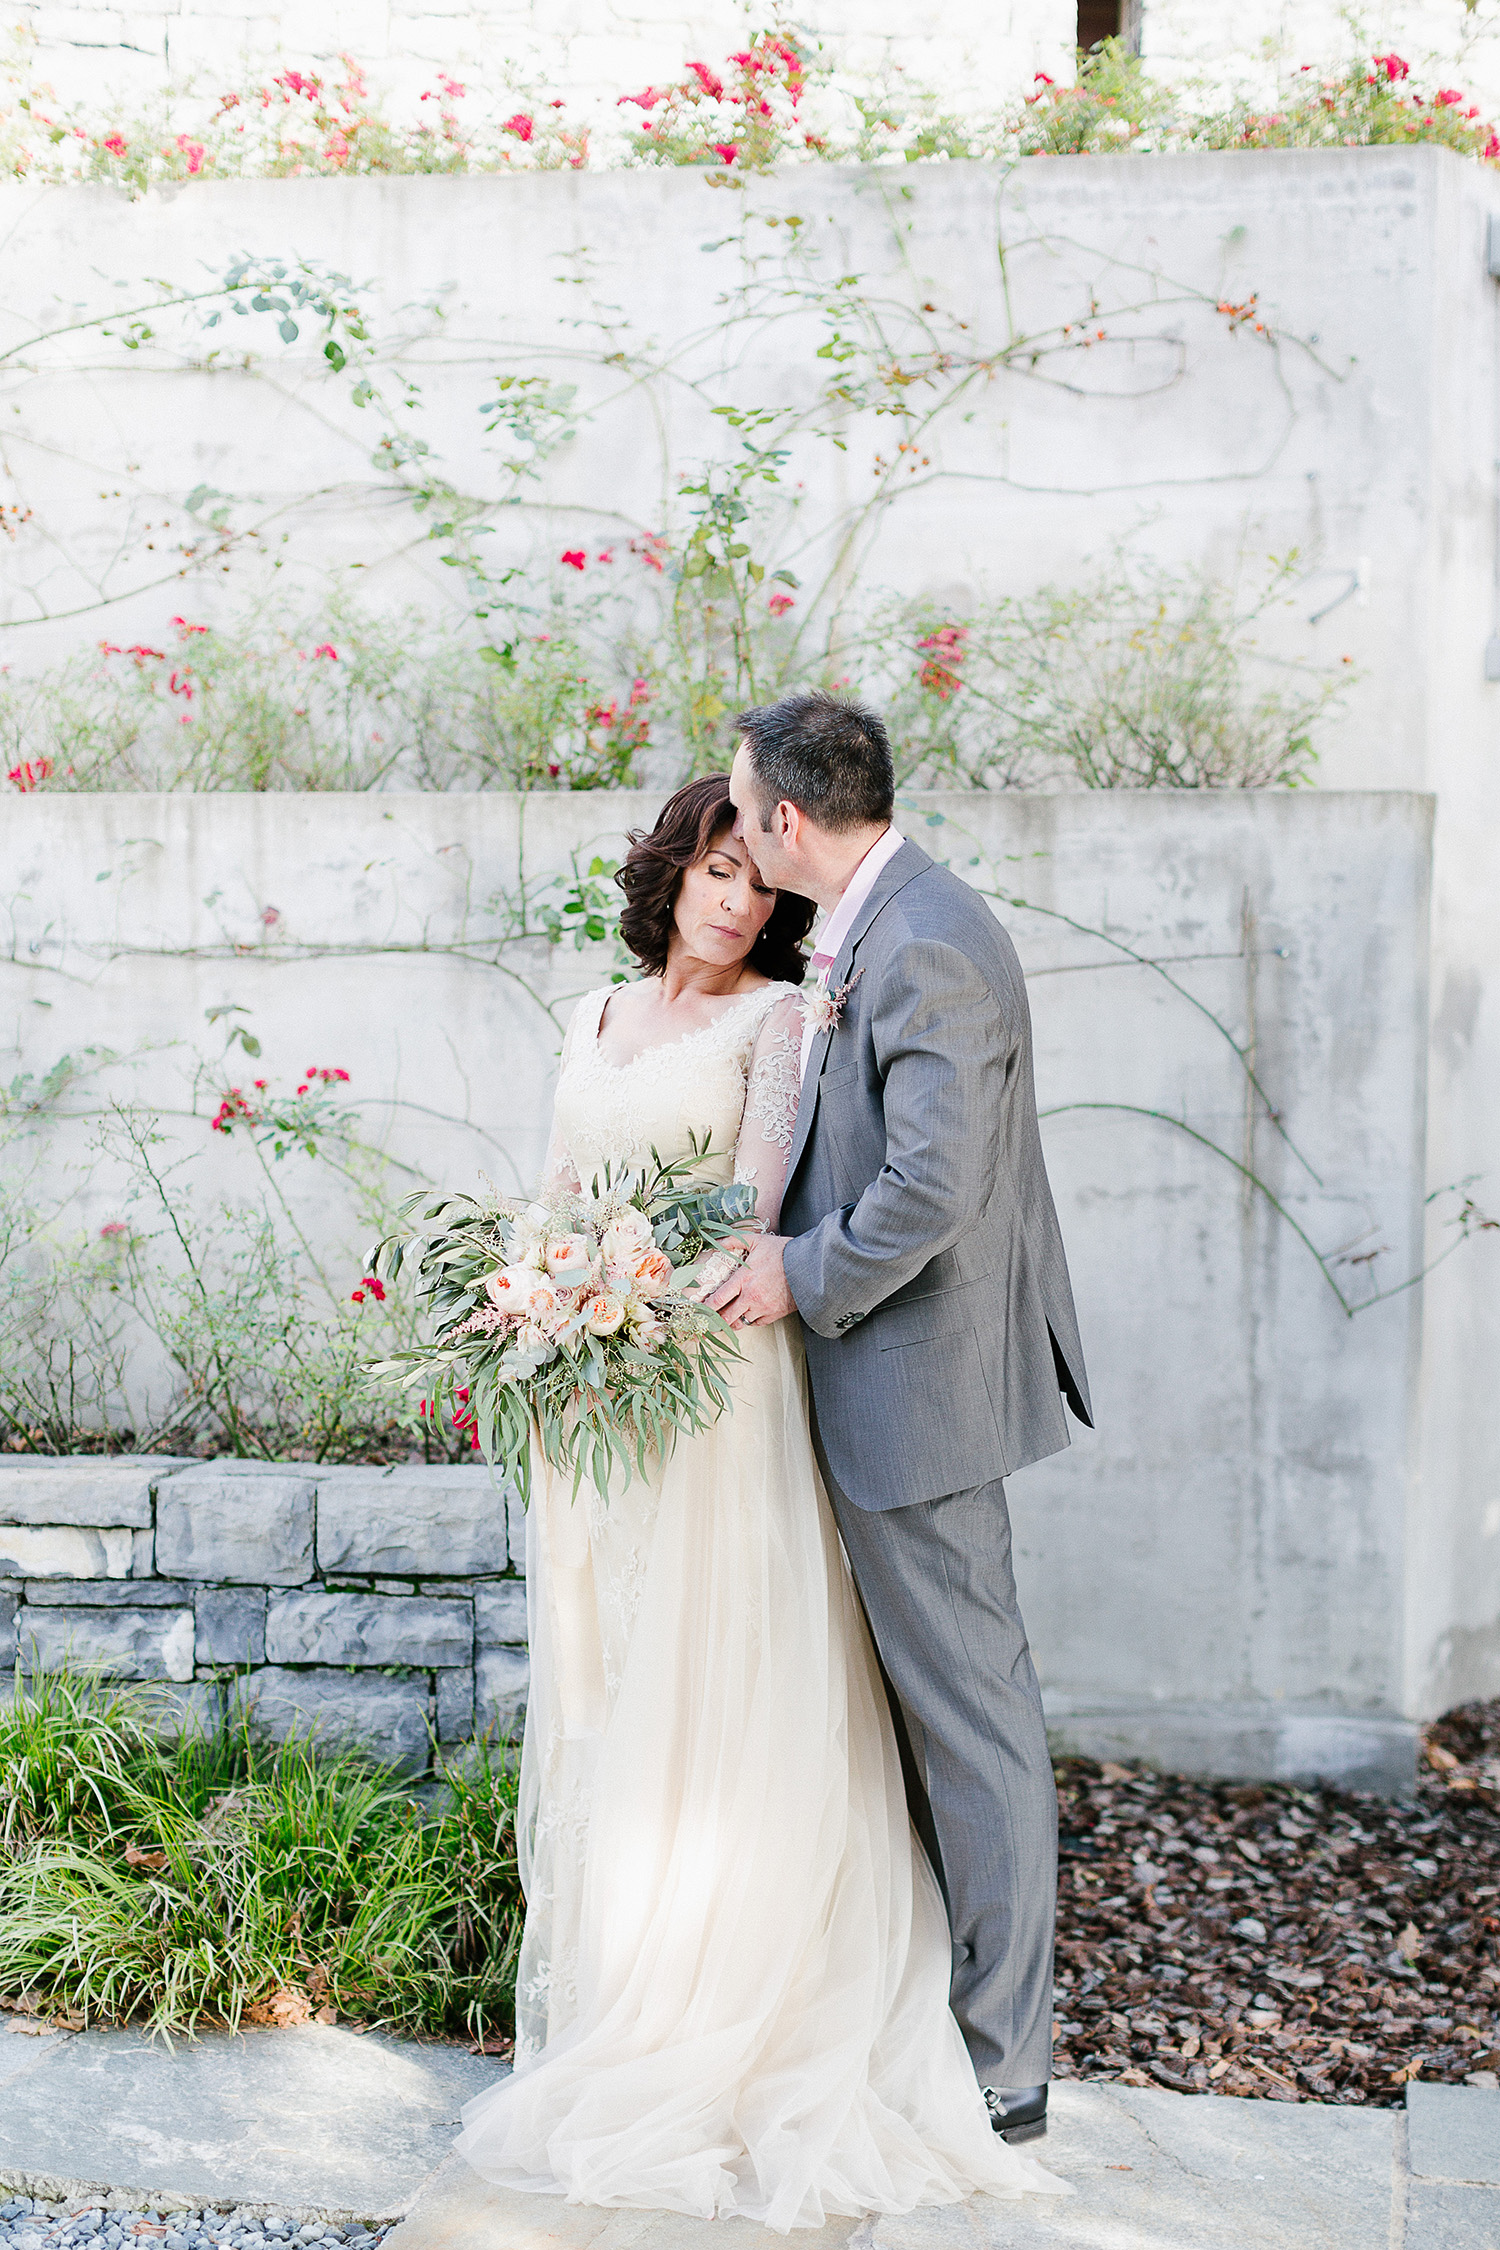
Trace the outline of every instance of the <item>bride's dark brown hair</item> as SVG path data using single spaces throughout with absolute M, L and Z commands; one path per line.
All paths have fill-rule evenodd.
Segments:
M 627 857 L 614 878 L 627 899 L 619 924 L 624 942 L 647 974 L 661 974 L 666 966 L 675 903 L 684 872 L 697 863 L 734 824 L 728 776 L 716 773 L 685 785 L 666 802 L 652 829 L 631 831 Z M 799 985 L 805 978 L 807 959 L 801 947 L 816 915 L 815 903 L 788 891 L 779 891 L 773 910 L 746 958 L 750 966 L 775 981 Z

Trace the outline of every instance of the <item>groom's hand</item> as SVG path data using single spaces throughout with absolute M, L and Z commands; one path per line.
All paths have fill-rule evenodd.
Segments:
M 796 1308 L 784 1275 L 785 1238 L 768 1234 L 755 1240 L 735 1274 L 708 1297 L 709 1305 L 720 1312 L 732 1327 L 769 1324 L 790 1315 Z

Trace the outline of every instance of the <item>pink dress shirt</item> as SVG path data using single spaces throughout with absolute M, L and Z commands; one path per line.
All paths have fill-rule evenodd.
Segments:
M 826 979 L 860 911 L 884 868 L 907 841 L 892 825 L 880 837 L 857 866 L 835 908 L 818 934 L 817 947 L 811 959 L 816 975 Z M 801 1065 L 804 1076 L 816 1031 L 810 1019 L 803 1022 Z

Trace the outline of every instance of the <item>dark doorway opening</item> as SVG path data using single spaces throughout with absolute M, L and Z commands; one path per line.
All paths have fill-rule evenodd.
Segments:
M 1085 52 L 1110 38 L 1119 39 L 1129 52 L 1138 53 L 1140 42 L 1140 0 L 1077 0 L 1077 46 Z

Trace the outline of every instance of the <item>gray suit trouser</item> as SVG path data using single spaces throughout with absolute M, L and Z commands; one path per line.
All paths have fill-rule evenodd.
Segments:
M 1003 1482 L 893 1509 L 864 1510 L 853 1503 L 832 1477 L 814 1430 L 817 1457 L 885 1676 L 913 1820 L 945 1895 L 953 1938 L 951 2004 L 981 2086 L 1020 2087 L 1044 2083 L 1051 2075 L 1053 1950 L 1057 1861 L 1056 1799 L 1040 1693 L 1017 1601 Z

